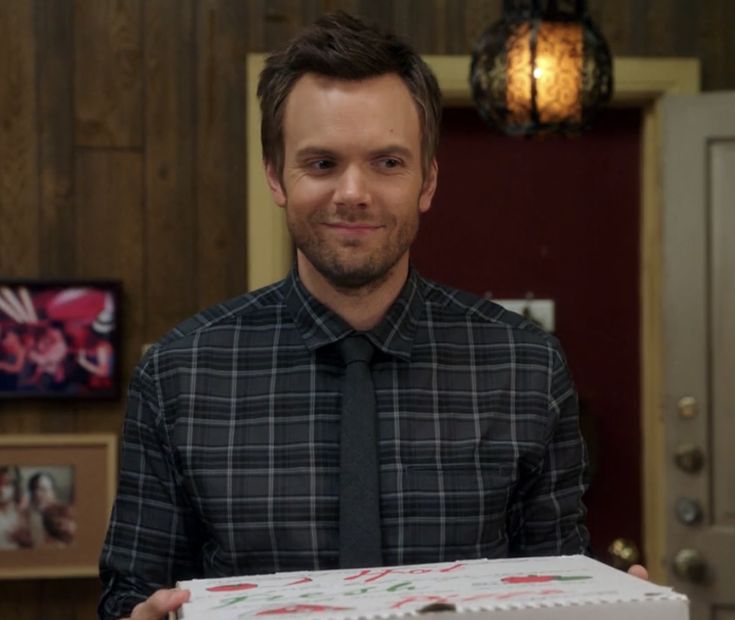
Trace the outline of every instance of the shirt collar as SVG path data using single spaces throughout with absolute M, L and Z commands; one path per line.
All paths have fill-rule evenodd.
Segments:
M 343 338 L 356 331 L 340 317 L 310 294 L 299 278 L 295 264 L 283 284 L 284 299 L 287 310 L 300 333 L 308 349 L 313 351 Z M 423 310 L 424 298 L 422 291 L 423 280 L 411 266 L 406 282 L 399 295 L 391 306 L 381 322 L 366 334 L 376 347 L 386 353 L 408 361 L 410 357 L 411 348 Z

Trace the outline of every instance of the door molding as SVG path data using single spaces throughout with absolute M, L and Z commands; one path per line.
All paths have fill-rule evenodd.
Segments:
M 671 94 L 695 94 L 700 91 L 700 60 L 695 58 L 614 58 L 615 88 L 613 106 L 638 107 L 642 108 L 640 215 L 640 310 L 642 473 L 644 548 L 651 578 L 662 584 L 665 580 L 665 453 L 663 417 L 663 305 L 662 284 L 663 272 L 661 162 L 661 98 Z M 260 137 L 260 112 L 256 94 L 258 76 L 264 65 L 266 54 L 249 54 L 247 58 L 246 87 L 247 193 L 247 258 L 248 288 L 252 290 L 282 278 L 292 263 L 292 249 L 282 210 L 274 205 L 262 171 Z M 470 56 L 423 56 L 437 76 L 447 107 L 472 106 L 468 80 Z

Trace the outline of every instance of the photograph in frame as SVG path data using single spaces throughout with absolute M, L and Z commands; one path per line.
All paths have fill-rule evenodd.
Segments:
M 49 282 L 16 280 L 12 281 L 0 281 L 0 398 L 67 398 L 110 399 L 119 396 L 120 283 L 107 281 Z
M 111 434 L 83 435 L 0 435 L 0 579 L 95 576 L 113 498 L 116 477 L 117 437 Z

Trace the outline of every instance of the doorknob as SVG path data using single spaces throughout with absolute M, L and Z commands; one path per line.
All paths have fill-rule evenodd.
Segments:
M 704 463 L 704 454 L 701 448 L 691 443 L 685 443 L 678 446 L 675 451 L 674 460 L 677 466 L 682 470 L 688 473 L 696 473 L 700 471 Z
M 700 503 L 694 499 L 686 497 L 679 497 L 675 504 L 675 512 L 680 522 L 686 525 L 694 525 L 700 522 L 702 518 L 702 509 Z
M 636 544 L 631 540 L 623 538 L 616 538 L 608 548 L 611 564 L 616 568 L 627 571 L 631 566 L 640 562 L 640 553 Z
M 695 583 L 700 583 L 704 581 L 707 571 L 707 565 L 701 553 L 692 549 L 685 548 L 680 550 L 676 555 L 674 559 L 673 566 L 674 573 L 681 579 Z
M 678 410 L 679 414 L 682 418 L 689 419 L 696 417 L 698 414 L 698 407 L 695 398 L 689 396 L 685 396 L 680 399 L 678 403 Z

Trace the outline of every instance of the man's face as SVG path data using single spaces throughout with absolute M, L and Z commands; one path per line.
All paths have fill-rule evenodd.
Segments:
M 45 508 L 56 501 L 56 497 L 54 485 L 51 479 L 47 476 L 44 475 L 39 478 L 33 491 L 32 501 L 34 505 L 41 509 Z
M 284 166 L 281 176 L 270 164 L 266 164 L 268 181 L 277 204 L 285 208 L 288 227 L 297 250 L 299 271 L 302 276 L 320 276 L 339 289 L 356 289 L 379 284 L 408 266 L 408 250 L 418 230 L 419 214 L 428 210 L 435 190 L 437 169 L 434 161 L 425 177 L 422 173 L 421 134 L 418 112 L 410 93 L 399 77 L 391 74 L 359 81 L 348 81 L 307 74 L 296 82 L 285 103 L 284 122 Z
M 14 477 L 6 471 L 0 472 L 0 506 L 5 506 L 13 502 L 15 498 L 15 490 L 16 490 Z

